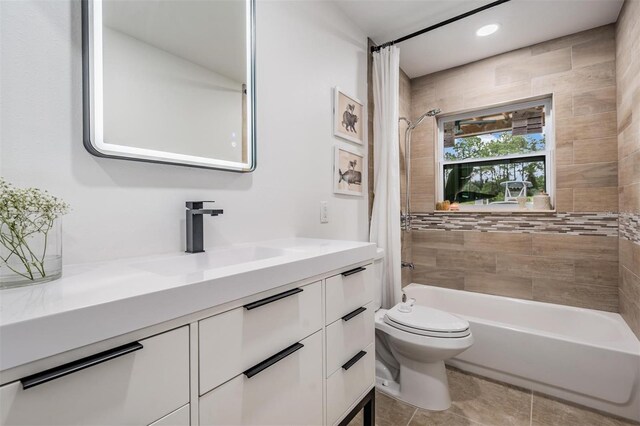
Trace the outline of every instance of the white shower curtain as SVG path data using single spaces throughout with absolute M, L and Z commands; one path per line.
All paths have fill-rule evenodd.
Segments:
M 374 201 L 371 221 L 370 240 L 385 250 L 382 298 L 382 308 L 389 308 L 399 302 L 401 297 L 401 250 L 399 144 L 398 138 L 399 100 L 399 49 L 393 45 L 373 53 L 374 134 Z

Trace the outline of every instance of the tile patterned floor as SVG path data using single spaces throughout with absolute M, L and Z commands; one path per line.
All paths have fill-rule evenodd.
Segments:
M 456 369 L 448 368 L 448 376 L 453 404 L 449 410 L 438 412 L 433 412 L 417 408 L 378 392 L 376 396 L 376 426 L 382 426 L 596 426 L 629 426 L 638 424 L 620 419 L 611 417 L 580 407 L 561 402 L 533 392 L 462 372 Z M 348 426 L 362 425 L 361 412 Z

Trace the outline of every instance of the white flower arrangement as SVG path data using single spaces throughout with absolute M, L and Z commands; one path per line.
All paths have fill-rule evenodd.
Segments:
M 46 277 L 47 272 L 44 265 L 47 248 L 46 242 L 55 220 L 69 211 L 69 205 L 60 199 L 51 195 L 46 191 L 35 188 L 19 189 L 0 178 L 0 243 L 7 251 L 2 250 L 0 255 L 3 265 L 18 275 L 30 280 L 34 280 Z M 37 250 L 29 246 L 29 239 L 39 234 L 44 240 L 43 249 Z M 16 270 L 16 264 L 10 261 L 14 257 L 19 259 L 19 264 L 23 265 L 23 270 Z

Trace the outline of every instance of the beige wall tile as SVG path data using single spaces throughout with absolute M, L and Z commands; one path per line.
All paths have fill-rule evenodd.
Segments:
M 633 184 L 619 187 L 619 208 L 621 212 L 640 212 L 640 183 Z
M 594 65 L 587 66 L 562 73 L 533 78 L 531 82 L 532 86 L 532 95 L 547 94 L 557 92 L 571 92 L 576 88 L 583 90 L 595 89 L 615 85 L 616 81 L 615 70 L 615 62 L 612 61 Z
M 621 160 L 619 164 L 620 168 L 619 175 L 619 182 L 620 186 L 624 186 L 640 182 L 640 150 L 625 157 Z
M 573 163 L 580 164 L 606 162 L 613 162 L 617 161 L 618 152 L 617 147 L 617 137 L 612 137 L 611 138 L 597 139 L 582 139 L 572 142 L 573 152 Z
M 510 101 L 514 101 L 531 96 L 531 82 L 527 80 L 510 84 L 507 84 L 495 87 L 478 87 L 468 90 L 464 95 L 464 99 L 463 108 L 482 108 L 493 104 Z M 462 109 L 462 106 L 457 109 Z
M 574 152 L 573 145 L 573 141 L 562 141 L 562 143 L 556 146 L 556 165 L 569 165 L 573 164 Z
M 440 268 L 452 270 L 469 271 L 496 272 L 496 255 L 491 253 L 467 250 L 450 250 L 438 249 L 436 255 L 436 266 Z
M 636 275 L 627 268 L 623 266 L 620 269 L 620 289 L 630 300 L 640 304 L 640 277 Z
M 462 249 L 464 244 L 464 233 L 455 231 L 417 231 L 413 233 L 414 250 L 416 246 L 421 246 L 426 248 L 447 249 Z
M 587 260 L 577 259 L 579 260 L 575 260 L 575 281 L 579 283 L 586 284 L 606 285 L 614 287 L 618 287 L 618 272 L 619 266 L 617 261 L 607 261 L 591 259 Z
M 613 312 L 617 312 L 619 304 L 618 297 L 618 289 L 611 286 L 587 285 L 579 284 L 572 281 L 563 281 L 556 278 L 533 278 L 533 299 L 537 301 L 567 305 L 571 306 L 582 307 Z
M 569 280 L 574 280 L 574 261 L 571 259 L 566 259 L 558 257 L 547 257 L 523 255 L 506 254 L 498 255 L 497 264 L 497 273 L 500 274 L 519 277 L 546 277 L 561 278 Z
M 556 258 L 581 260 L 590 259 L 612 261 L 618 261 L 618 243 L 616 237 L 583 236 L 554 234 L 533 234 L 533 254 L 540 256 L 550 256 Z
M 621 291 L 620 290 L 619 303 L 619 310 L 622 316 L 636 336 L 640 339 L 640 304 L 635 302 L 631 298 Z
M 584 188 L 607 187 L 616 187 L 618 182 L 617 171 L 618 162 L 609 162 L 607 163 L 577 164 L 578 165 L 557 165 L 557 188 Z
M 532 299 L 532 278 L 509 276 L 491 273 L 476 272 L 469 272 L 465 275 L 464 282 L 464 290 L 516 298 L 525 299 Z
M 567 71 L 571 69 L 571 48 L 564 48 L 543 53 L 536 56 L 518 60 L 512 60 L 498 66 L 495 70 L 495 86 L 525 81 L 530 81 L 532 78 Z
M 640 276 L 640 245 L 632 242 L 626 239 L 620 238 L 618 242 L 619 246 L 619 261 L 620 265 L 625 267 L 635 274 L 635 275 Z
M 618 211 L 618 194 L 617 187 L 590 188 L 574 188 L 574 210 L 577 212 L 614 212 Z
M 617 133 L 616 111 L 605 112 L 605 113 L 577 116 L 566 119 L 559 119 L 555 128 L 557 141 L 572 140 L 616 137 Z
M 436 259 L 437 249 L 423 246 L 414 242 L 412 249 L 412 260 L 415 264 L 433 268 L 436 267 Z
M 586 91 L 578 92 L 574 92 L 573 99 L 573 112 L 575 116 L 589 115 L 613 111 L 616 111 L 616 86 L 608 86 L 608 87 Z
M 510 233 L 502 232 L 473 232 L 464 232 L 464 246 L 465 250 L 471 250 L 497 253 L 528 254 L 532 254 L 532 238 L 531 234 Z
M 571 52 L 573 67 L 576 68 L 615 60 L 616 50 L 615 43 L 615 39 L 607 37 L 608 38 L 601 38 L 574 45 L 572 47 L 572 54 Z
M 614 25 L 606 25 L 600 27 L 580 32 L 537 44 L 531 47 L 532 55 L 536 55 L 553 50 L 569 47 L 587 42 L 591 40 L 612 39 L 615 37 Z
M 462 290 L 464 289 L 464 279 L 465 271 L 459 271 L 449 270 L 437 267 L 435 268 L 427 267 L 420 265 L 416 265 L 413 275 L 414 282 L 422 284 L 448 288 Z
M 557 189 L 555 195 L 556 210 L 559 212 L 574 212 L 573 203 L 573 188 L 565 188 L 563 189 Z

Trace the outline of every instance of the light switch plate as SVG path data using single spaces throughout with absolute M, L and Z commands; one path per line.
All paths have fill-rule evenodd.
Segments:
M 327 223 L 329 222 L 328 215 L 328 202 L 326 201 L 321 201 L 320 204 L 320 222 L 323 223 Z

